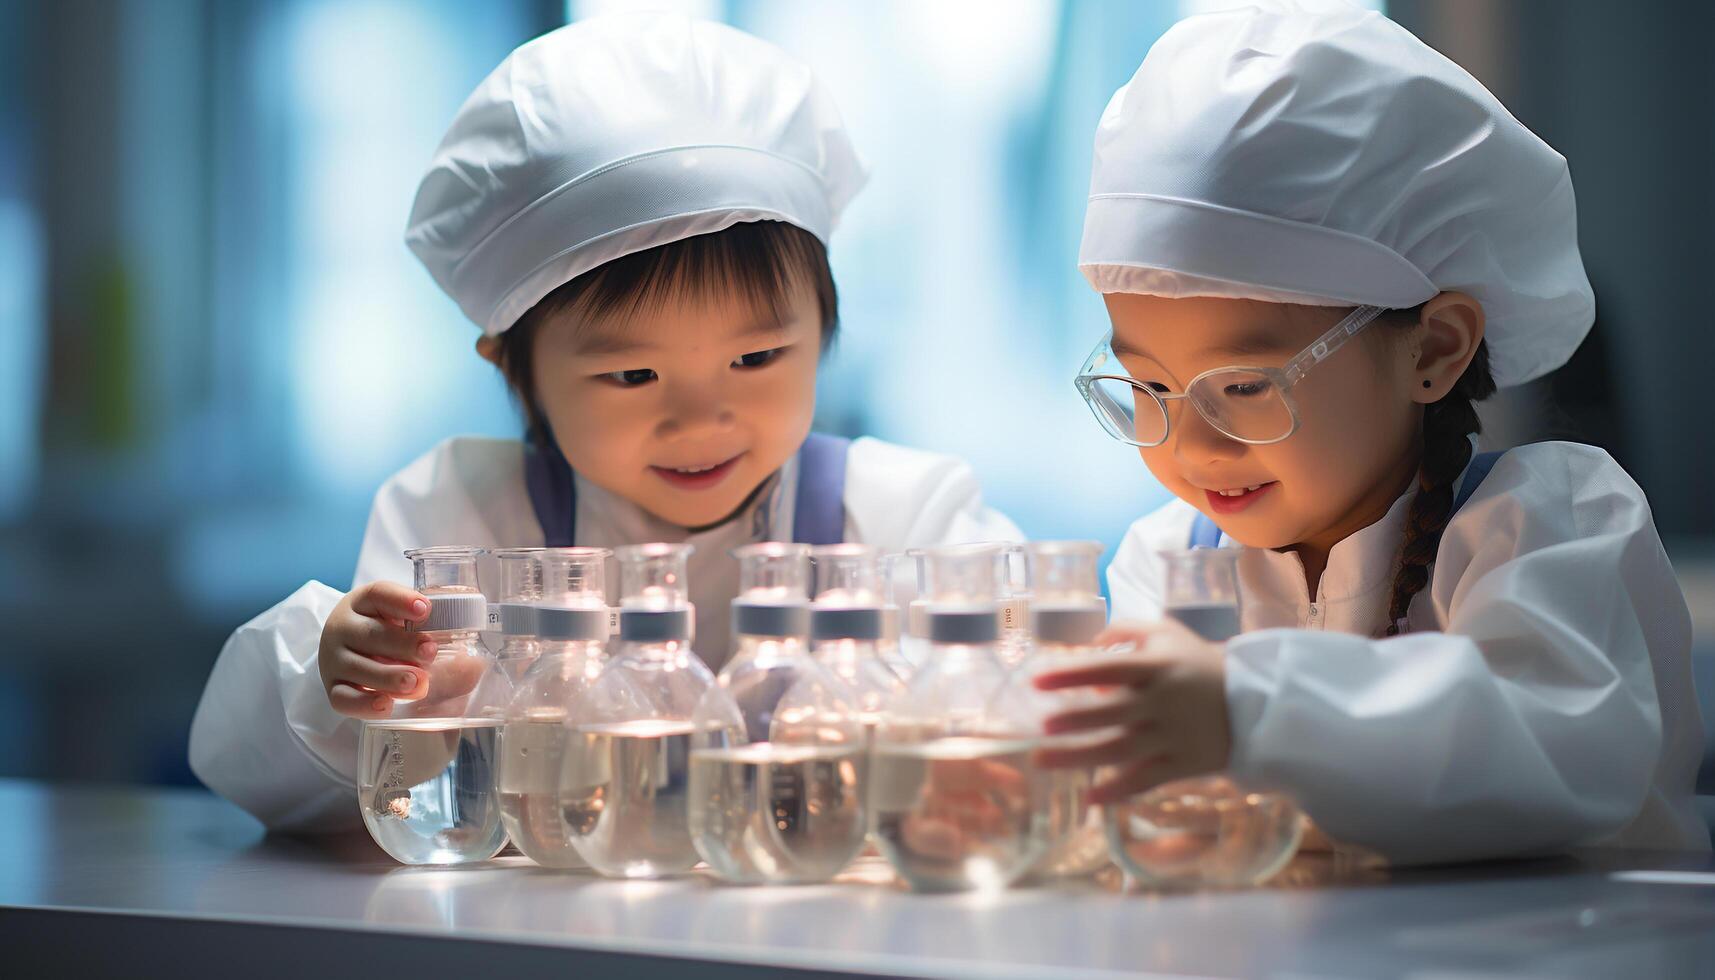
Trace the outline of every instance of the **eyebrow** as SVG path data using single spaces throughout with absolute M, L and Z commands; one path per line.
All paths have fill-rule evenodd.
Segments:
M 576 343 L 576 353 L 585 356 L 612 356 L 656 349 L 659 345 L 635 334 L 609 329 L 597 329 L 581 332 Z M 778 321 L 770 319 L 752 320 L 745 326 L 730 333 L 725 340 L 742 340 L 761 337 L 777 338 L 786 333 L 796 321 Z
M 1258 330 L 1204 348 L 1199 351 L 1199 357 L 1264 355 L 1289 352 L 1290 346 L 1272 333 Z M 1116 355 L 1129 355 L 1159 361 L 1142 348 L 1130 345 L 1116 337 L 1110 341 L 1110 346 Z

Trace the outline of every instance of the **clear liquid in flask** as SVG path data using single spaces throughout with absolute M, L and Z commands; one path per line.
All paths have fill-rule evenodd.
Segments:
M 683 721 L 647 720 L 587 725 L 567 731 L 560 785 L 562 815 L 577 851 L 589 865 L 604 874 L 619 877 L 656 877 L 686 872 L 700 860 L 690 837 L 687 811 L 692 725 Z
M 405 864 L 452 864 L 486 860 L 498 853 L 507 840 L 493 781 L 499 720 L 455 719 L 377 720 L 364 724 L 359 746 L 361 814 L 374 840 L 390 855 Z
M 712 868 L 728 881 L 759 883 L 815 882 L 832 878 L 858 854 L 866 840 L 867 824 L 862 795 L 865 760 L 862 748 L 839 746 L 800 746 L 758 743 L 727 748 L 696 750 L 691 760 L 691 828 Z
M 922 743 L 878 744 L 874 750 L 870 801 L 875 813 L 874 830 L 878 846 L 900 875 L 916 890 L 927 891 L 1003 888 L 1029 870 L 1047 845 L 1048 819 L 1045 791 L 1029 759 L 1037 743 L 1029 739 L 946 737 Z
M 565 822 L 560 782 L 565 748 L 569 733 L 565 725 L 566 712 L 562 709 L 534 708 L 504 725 L 500 740 L 500 805 L 507 834 L 520 851 L 539 865 L 549 868 L 580 869 L 588 866 L 572 844 L 570 830 Z

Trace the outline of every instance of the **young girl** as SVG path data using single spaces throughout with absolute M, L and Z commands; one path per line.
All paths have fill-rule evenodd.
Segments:
M 387 716 L 394 698 L 420 692 L 434 646 L 403 627 L 427 617 L 429 601 L 411 589 L 405 549 L 433 544 L 607 546 L 660 540 L 693 542 L 690 577 L 699 652 L 717 670 L 727 657 L 729 604 L 738 589 L 733 547 L 756 540 L 863 541 L 885 550 L 1019 535 L 1011 523 L 983 505 L 970 468 L 956 460 L 879 443 L 809 435 L 818 363 L 836 328 L 836 299 L 824 245 L 838 215 L 864 179 L 835 109 L 808 69 L 767 44 L 727 27 L 662 14 L 598 17 L 548 34 L 516 50 L 462 106 L 418 190 L 406 242 L 483 333 L 476 350 L 504 371 L 531 424 L 527 441 L 451 438 L 386 482 L 377 494 L 350 594 L 313 581 L 236 632 L 220 655 L 194 720 L 189 755 L 200 779 L 275 829 L 318 830 L 360 826 L 353 778 L 361 719 Z
M 1099 127 L 1080 266 L 1105 299 L 1113 328 L 1077 382 L 1098 417 L 1179 499 L 1133 525 L 1109 572 L 1116 623 L 1104 640 L 1141 646 L 1138 660 L 1042 677 L 1039 686 L 1116 685 L 1124 695 L 1111 707 L 1063 714 L 1048 723 L 1054 732 L 1117 726 L 1116 736 L 1089 750 L 1049 753 L 1048 764 L 1114 766 L 1096 798 L 1113 801 L 1172 779 L 1226 769 L 1247 786 L 1285 788 L 1327 834 L 1407 863 L 1534 853 L 1581 844 L 1707 849 L 1709 837 L 1692 804 L 1701 738 L 1689 667 L 1689 616 L 1641 491 L 1606 453 L 1588 446 L 1546 442 L 1474 459 L 1475 401 L 1556 368 L 1591 327 L 1594 304 L 1577 249 L 1573 194 L 1565 161 L 1518 122 L 1474 79 L 1382 16 L 1351 8 L 1274 6 L 1186 19 L 1162 38 L 1110 104 Z M 1238 560 L 1244 634 L 1221 646 L 1164 621 L 1159 550 L 1214 544 L 1243 548 Z

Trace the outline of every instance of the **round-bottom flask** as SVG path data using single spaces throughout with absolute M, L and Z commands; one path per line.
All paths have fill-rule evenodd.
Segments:
M 1087 691 L 1071 690 L 1049 693 L 1035 691 L 1029 682 L 1038 673 L 1075 666 L 1097 655 L 1093 641 L 1107 623 L 1106 603 L 1100 595 L 1098 565 L 1103 546 L 1098 542 L 1050 541 L 1025 545 L 1026 571 L 1033 602 L 1029 610 L 1030 653 L 1011 679 L 1018 695 L 1031 703 L 1034 714 L 1040 715 L 1094 705 L 1096 699 Z M 1050 784 L 1049 845 L 1032 872 L 1046 878 L 1076 878 L 1093 874 L 1110 863 L 1102 809 L 1087 800 L 1095 778 L 1092 769 L 1051 769 L 1044 773 Z M 1044 746 L 1077 747 L 1110 738 L 1112 733 L 1099 732 L 1070 736 L 1047 736 Z
M 1291 862 L 1302 838 L 1303 820 L 1300 810 L 1285 795 L 1249 791 L 1222 774 L 1168 783 L 1128 801 L 1107 807 L 1104 819 L 1111 856 L 1137 884 L 1155 888 L 1243 887 L 1263 883 Z M 1239 632 L 1241 619 L 1236 571 L 1237 549 L 1198 549 L 1165 552 L 1165 614 L 1211 642 L 1223 642 Z
M 560 785 L 572 707 L 605 666 L 609 625 L 604 586 L 604 565 L 611 552 L 600 548 L 543 549 L 537 557 L 545 587 L 538 601 L 517 611 L 527 614 L 536 656 L 519 683 L 501 735 L 499 777 L 501 810 L 509 838 L 524 854 L 543 867 L 569 869 L 588 867 L 573 845 Z
M 717 876 L 734 883 L 796 884 L 826 881 L 841 871 L 863 846 L 868 821 L 863 799 L 866 764 L 862 731 L 845 685 L 808 655 L 806 639 L 810 617 L 807 601 L 808 546 L 767 542 L 738 549 L 742 588 L 732 607 L 737 652 L 718 675 L 717 686 L 705 695 L 695 717 L 696 745 L 692 753 L 690 825 L 695 846 Z
M 590 867 L 611 877 L 653 878 L 688 872 L 700 859 L 690 839 L 687 810 L 694 710 L 714 682 L 714 675 L 692 651 L 693 610 L 686 596 L 685 571 L 691 545 L 651 544 L 616 549 L 622 584 L 619 639 L 615 655 L 577 702 L 567 722 L 568 733 L 561 773 L 562 809 L 573 846 Z
M 1048 844 L 1048 784 L 1030 760 L 1040 741 L 1032 720 L 1000 709 L 1008 674 L 995 655 L 999 632 L 997 548 L 984 546 L 932 549 L 927 556 L 929 658 L 890 706 L 874 747 L 870 797 L 876 844 L 901 878 L 918 891 L 936 891 L 1003 888 L 1028 872 Z
M 476 585 L 476 558 L 481 549 L 446 547 L 406 551 L 414 563 L 415 587 L 431 601 L 429 617 L 416 628 L 436 641 L 437 653 L 427 670 L 426 690 L 418 700 L 396 700 L 390 718 L 366 721 L 360 735 L 358 792 L 362 818 L 373 839 L 392 857 L 404 864 L 456 864 L 491 859 L 506 843 L 494 777 L 498 735 L 510 689 L 478 633 L 486 624 L 486 602 Z

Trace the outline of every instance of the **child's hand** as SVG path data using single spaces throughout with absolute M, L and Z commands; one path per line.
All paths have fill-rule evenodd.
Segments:
M 1089 802 L 1101 804 L 1118 802 L 1164 783 L 1224 769 L 1228 765 L 1231 743 L 1224 679 L 1224 645 L 1207 641 L 1176 622 L 1116 623 L 1095 639 L 1101 645 L 1132 645 L 1136 652 L 1103 663 L 1045 672 L 1033 681 L 1040 691 L 1089 686 L 1108 688 L 1104 705 L 1056 713 L 1045 720 L 1045 732 L 1054 735 L 1108 728 L 1117 729 L 1113 737 L 1084 747 L 1042 749 L 1037 756 L 1039 766 L 1072 768 L 1109 767 L 1106 778 L 1091 788 Z
M 391 712 L 394 698 L 410 700 L 421 698 L 427 691 L 427 666 L 433 662 L 437 648 L 431 638 L 405 630 L 406 622 L 421 622 L 429 615 L 429 601 L 415 590 L 392 582 L 376 582 L 354 589 L 340 600 L 323 627 L 318 656 L 320 675 L 330 703 L 339 714 L 360 718 L 383 718 Z

